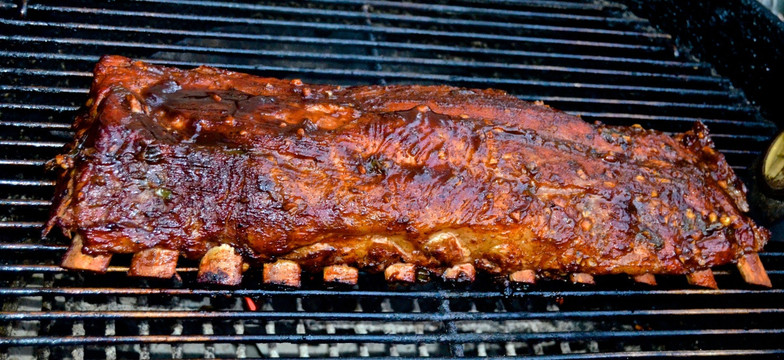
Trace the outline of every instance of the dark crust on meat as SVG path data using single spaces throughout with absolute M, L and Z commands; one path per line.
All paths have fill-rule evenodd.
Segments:
M 198 282 L 225 285 L 239 285 L 242 279 L 242 270 L 243 258 L 235 253 L 233 248 L 227 245 L 221 245 L 210 249 L 201 260 L 197 277 Z
M 472 90 L 441 86 L 396 86 L 342 87 L 304 84 L 202 67 L 189 71 L 155 66 L 111 55 L 98 63 L 87 111 L 75 120 L 76 140 L 57 162 L 63 169 L 49 226 L 59 225 L 67 235 L 80 234 L 89 254 L 134 253 L 153 247 L 176 250 L 191 258 L 198 258 L 217 245 L 230 244 L 249 262 L 267 262 L 288 258 L 311 272 L 337 263 L 379 272 L 393 263 L 408 263 L 438 271 L 467 262 L 484 271 L 509 274 L 522 269 L 593 274 L 685 273 L 735 261 L 744 254 L 761 251 L 770 234 L 746 216 L 745 188 L 713 145 L 703 124 L 675 137 L 639 127 L 616 127 L 587 123 L 575 116 L 519 100 L 498 90 Z

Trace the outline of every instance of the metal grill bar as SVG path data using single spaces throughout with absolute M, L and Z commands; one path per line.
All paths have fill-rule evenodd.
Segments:
M 26 272 L 49 273 L 61 273 L 69 271 L 57 265 L 30 265 L 24 264 L 22 265 L 0 265 L 0 272 Z M 125 266 L 109 266 L 105 272 L 125 273 L 129 271 L 129 267 Z M 198 268 L 192 267 L 181 267 L 176 269 L 178 273 L 194 272 L 198 271 Z
M 56 182 L 49 180 L 26 180 L 4 179 L 0 179 L 0 185 L 19 186 L 54 186 Z
M 50 93 L 63 93 L 86 94 L 89 92 L 89 89 L 79 88 L 51 87 L 45 86 L 27 86 L 5 85 L 0 85 L 0 91 L 22 91 L 27 92 Z
M 625 9 L 625 6 L 613 3 L 604 3 L 600 4 L 587 2 L 555 1 L 525 0 L 495 0 L 491 1 L 460 1 L 465 3 L 469 3 L 473 5 L 501 4 L 530 7 L 541 8 L 570 9 L 602 10 L 610 8 L 613 9 Z M 333 1 L 329 0 L 317 0 L 314 2 L 339 4 L 343 2 L 339 0 Z
M 0 121 L 0 126 L 15 127 L 38 128 L 52 129 L 63 130 L 71 130 L 71 124 L 63 123 L 40 122 L 20 121 Z M 20 161 L 27 161 L 25 160 L 17 160 Z
M 692 123 L 699 121 L 706 123 L 710 122 L 727 124 L 739 127 L 752 126 L 757 126 L 770 129 L 775 129 L 776 125 L 769 123 L 752 123 L 741 120 L 715 119 L 705 119 L 693 117 L 670 116 L 626 113 L 593 112 L 579 112 L 580 115 L 585 118 L 614 118 L 640 120 L 648 120 L 653 121 L 657 120 L 668 121 L 682 121 Z
M 344 0 L 343 0 L 313 0 L 312 3 L 337 4 L 348 4 L 361 5 L 366 4 L 375 7 L 385 7 L 422 10 L 453 13 L 468 14 L 479 14 L 509 16 L 521 16 L 523 17 L 538 13 L 530 11 L 517 11 L 505 9 L 496 9 L 480 7 L 471 7 L 435 4 L 419 3 L 403 3 L 387 1 Z M 559 10 L 564 9 L 578 9 L 601 10 L 612 7 L 615 8 L 624 8 L 624 6 L 610 3 L 606 4 L 564 2 L 560 3 L 554 2 L 519 2 L 515 5 L 523 5 L 542 7 Z M 670 36 L 667 34 L 658 34 L 661 36 Z M 638 20 L 647 21 L 643 19 L 633 19 Z
M 751 112 L 755 109 L 745 104 L 740 105 L 736 104 L 729 105 L 723 104 L 686 103 L 680 102 L 648 101 L 624 99 L 585 98 L 547 96 L 537 97 L 524 95 L 519 97 L 524 100 L 534 101 L 538 100 L 552 102 L 566 102 L 612 104 L 625 104 L 645 106 L 656 107 L 660 107 L 664 106 L 669 107 L 684 108 L 717 109 L 747 112 Z
M 45 165 L 46 161 L 44 160 L 37 160 L 17 159 L 0 159 L 0 165 L 9 166 L 41 166 Z
M 434 334 L 406 335 L 400 334 L 393 336 L 369 334 L 361 335 L 344 335 L 292 334 L 258 335 L 246 334 L 241 336 L 231 335 L 183 335 L 179 336 L 163 335 L 131 336 L 33 337 L 0 338 L 0 346 L 62 346 L 67 345 L 165 343 L 256 343 L 279 342 L 314 343 L 402 343 L 418 343 L 422 342 L 442 343 L 491 342 L 546 340 L 559 340 L 563 341 L 593 339 L 655 338 L 664 337 L 745 336 L 770 336 L 784 334 L 784 329 L 710 329 L 708 330 L 651 330 L 643 332 L 637 331 L 556 332 L 550 333 L 516 333 Z
M 296 319 L 345 320 L 386 321 L 477 321 L 484 320 L 491 321 L 514 320 L 555 319 L 584 319 L 630 317 L 685 316 L 726 315 L 784 315 L 784 308 L 728 308 L 704 309 L 695 309 L 633 310 L 601 311 L 520 312 L 476 313 L 437 312 L 431 313 L 385 313 L 297 312 L 223 312 L 209 311 L 205 312 L 183 311 L 105 311 L 101 312 L 65 311 L 41 312 L 0 312 L 0 320 L 7 321 L 42 320 L 55 320 L 64 319 L 68 320 L 151 319 L 254 319 L 275 320 Z
M 16 229 L 27 228 L 36 229 L 40 229 L 44 226 L 44 222 L 36 222 L 14 221 L 4 221 L 0 223 L 0 228 L 4 228 L 6 229 L 11 228 Z M 0 185 L 2 185 L 2 182 L 0 182 Z
M 381 48 L 387 48 L 406 50 L 440 51 L 467 54 L 523 57 L 538 58 L 547 58 L 590 61 L 595 61 L 601 63 L 625 63 L 677 68 L 681 70 L 696 69 L 704 69 L 710 67 L 706 64 L 699 62 L 687 62 L 660 60 L 654 60 L 647 58 L 636 58 L 566 54 L 562 53 L 496 49 L 476 48 L 422 44 L 392 43 L 380 41 L 363 44 L 360 40 L 324 39 L 324 45 L 364 46 L 373 46 Z M 93 61 L 100 56 L 70 54 L 10 52 L 2 51 L 3 56 L 18 57 L 29 57 L 53 59 Z M 310 40 L 320 38 L 294 37 L 263 35 L 247 35 L 251 37 L 247 40 L 293 42 L 300 42 L 306 44 L 322 44 L 321 42 Z M 221 38 L 221 34 L 231 34 L 222 32 L 209 32 L 203 36 Z M 233 38 L 228 35 L 224 38 Z
M 560 19 L 574 21 L 593 21 L 603 23 L 613 22 L 630 23 L 647 23 L 647 20 L 636 18 L 602 17 L 594 16 L 583 16 L 567 14 L 497 10 L 483 8 L 407 3 L 397 3 L 382 1 L 359 1 L 352 4 L 363 5 L 414 8 L 440 12 L 447 11 L 454 13 L 460 13 L 500 15 L 530 18 L 539 18 Z M 189 0 L 134 0 L 140 2 L 208 7 L 213 9 L 224 8 L 302 15 L 354 18 L 365 18 L 360 12 L 327 10 L 323 9 L 312 9 L 296 7 L 272 6 L 252 4 Z M 403 16 L 387 14 L 371 14 L 371 20 L 388 20 L 412 22 L 444 22 L 448 24 L 461 24 L 461 20 L 453 18 L 444 19 L 412 15 Z M 493 23 L 497 25 L 506 23 Z
M 578 46 L 592 46 L 597 47 L 624 48 L 626 44 L 572 41 L 549 38 L 540 39 L 522 36 L 510 36 L 471 32 L 458 32 L 437 31 L 420 29 L 341 24 L 328 25 L 323 23 L 317 25 L 301 22 L 282 21 L 237 17 L 228 17 L 150 12 L 139 12 L 103 9 L 63 7 L 54 7 L 31 4 L 28 9 L 33 10 L 60 11 L 82 14 L 89 13 L 98 15 L 137 16 L 148 18 L 166 18 L 180 20 L 205 21 L 233 24 L 239 23 L 251 25 L 310 26 L 310 27 L 329 28 L 333 30 L 349 30 L 361 32 L 370 32 L 382 34 L 429 36 L 436 37 L 478 39 L 498 41 L 523 42 L 566 44 Z M 633 48 L 650 52 L 661 51 L 667 51 L 664 47 L 648 45 L 642 45 Z
M 55 41 L 66 44 L 118 46 L 199 52 L 208 52 L 278 57 L 284 58 L 325 59 L 422 65 L 454 67 L 487 68 L 566 72 L 638 77 L 676 79 L 682 81 L 690 81 L 729 84 L 725 79 L 711 75 L 701 75 L 669 74 L 657 72 L 641 72 L 572 67 L 514 64 L 506 63 L 475 61 L 461 61 L 404 57 L 372 56 L 362 56 L 354 54 L 329 54 L 310 52 L 291 52 L 250 50 L 226 47 L 220 48 L 141 43 L 96 41 L 84 40 L 15 36 L 0 39 L 28 42 L 50 42 Z M 83 24 L 65 24 L 22 21 L 6 21 L 0 20 L 0 24 L 4 23 L 19 26 L 41 26 L 50 27 L 88 29 L 118 32 L 129 32 L 150 33 L 185 36 L 206 36 L 210 37 L 252 40 L 263 40 L 271 36 L 258 35 L 215 33 L 183 30 L 138 28 Z M 357 41 L 341 41 L 337 45 L 344 45 L 375 46 L 375 41 Z M 32 56 L 41 56 L 39 52 Z
M 396 63 L 411 63 L 419 65 L 466 67 L 499 68 L 525 70 L 540 70 L 583 73 L 587 73 L 588 69 L 558 67 L 552 66 L 535 66 L 493 63 L 449 61 L 433 59 L 412 58 L 402 57 L 391 58 L 384 56 L 361 55 L 351 54 L 329 54 L 305 52 L 251 50 L 227 47 L 220 48 L 186 45 L 159 44 L 85 39 L 70 38 L 37 37 L 21 36 L 0 36 L 0 40 L 6 40 L 25 43 L 30 42 L 56 43 L 70 45 L 80 45 L 122 47 L 137 49 L 148 49 L 202 53 L 229 54 L 248 56 L 265 56 L 287 58 L 318 59 L 320 54 L 322 59 L 329 60 L 347 60 L 369 62 Z M 596 69 L 597 73 L 601 74 L 627 76 L 641 76 L 671 78 L 678 78 L 669 74 L 637 73 Z M 682 80 L 689 80 L 711 82 L 727 82 L 723 79 L 712 77 L 687 76 Z
M 28 75 L 51 76 L 66 76 L 91 77 L 93 73 L 81 71 L 46 70 L 42 69 L 11 68 L 0 68 L 0 73 L 14 74 L 19 75 Z
M 436 82 L 495 85 L 520 85 L 555 88 L 577 88 L 603 90 L 633 91 L 674 94 L 679 95 L 729 95 L 729 91 L 723 90 L 713 90 L 624 85 L 610 85 L 594 83 L 544 81 L 517 79 L 501 79 L 482 77 L 471 77 L 452 75 L 444 75 L 365 70 L 319 69 L 308 69 L 288 67 L 253 65 L 252 69 L 256 71 L 269 71 L 306 74 L 377 78 L 381 77 L 412 80 L 424 80 Z M 36 69 L 4 68 L 0 72 L 42 76 L 72 76 L 93 77 L 90 73 L 73 74 L 63 71 Z M 160 64 L 185 65 L 175 61 L 154 61 Z M 24 106 L 40 106 L 28 104 L 17 104 L 18 109 Z M 219 66 L 223 64 L 202 64 L 209 66 Z M 229 65 L 228 68 L 237 68 L 237 65 Z M 96 41 L 96 43 L 110 43 L 112 42 Z M 160 49 L 165 49 L 165 45 L 161 45 Z M 0 41 L 5 37 L 0 36 Z M 76 42 L 80 39 L 72 39 Z
M 54 41 L 71 44 L 76 43 L 90 45 L 141 47 L 170 50 L 177 50 L 197 52 L 209 52 L 277 57 L 284 58 L 290 58 L 344 60 L 387 63 L 411 64 L 434 66 L 481 68 L 493 68 L 509 70 L 520 70 L 549 71 L 584 74 L 598 74 L 631 77 L 677 79 L 683 81 L 689 81 L 727 84 L 726 80 L 715 76 L 672 74 L 598 69 L 571 67 L 532 65 L 525 65 L 475 61 L 451 61 L 435 59 L 400 57 L 392 58 L 385 56 L 364 56 L 353 54 L 329 54 L 306 52 L 292 52 L 248 50 L 233 48 L 219 48 L 184 46 L 176 46 L 168 44 L 161 44 L 157 45 L 122 42 L 91 41 L 83 40 L 22 37 L 17 37 L 8 40 L 27 42 L 27 41 L 50 42 Z M 17 90 L 25 87 L 3 86 L 0 90 Z
M 54 251 L 63 252 L 67 249 L 67 245 L 50 245 L 34 243 L 35 244 L 23 243 L 0 243 L 0 250 L 5 251 L 42 251 L 40 252 L 49 251 Z
M 23 206 L 51 206 L 51 201 L 47 200 L 22 199 L 21 199 L 0 199 L 0 205 Z
M 13 146 L 36 147 L 62 148 L 66 144 L 63 142 L 56 142 L 34 141 L 29 141 L 7 140 L 0 140 L 0 146 Z
M 77 106 L 63 106 L 59 105 L 37 104 L 28 104 L 0 103 L 0 109 L 6 109 L 29 110 L 42 110 L 58 112 L 72 112 L 77 110 L 80 108 Z
M 505 294 L 487 291 L 406 291 L 402 292 L 361 290 L 316 290 L 300 289 L 295 292 L 288 290 L 254 289 L 236 289 L 232 290 L 210 289 L 129 288 L 113 288 L 109 287 L 77 288 L 60 287 L 56 288 L 12 288 L 2 287 L 0 291 L 0 296 L 162 296 L 186 296 L 279 297 L 323 297 L 398 298 L 423 299 L 488 299 L 533 297 L 554 298 L 620 297 L 629 298 L 635 297 L 692 296 L 714 296 L 718 295 L 741 296 L 771 296 L 784 295 L 784 289 L 733 289 L 711 290 L 694 289 L 608 290 L 580 290 L 568 289 L 551 291 L 537 290 L 529 290 Z

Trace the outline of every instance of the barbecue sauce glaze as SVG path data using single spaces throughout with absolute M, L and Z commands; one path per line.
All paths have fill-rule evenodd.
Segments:
M 59 183 L 52 221 L 69 234 L 82 234 L 88 254 L 133 253 L 151 247 L 179 250 L 188 257 L 199 258 L 210 248 L 227 242 L 251 262 L 265 262 L 281 258 L 293 260 L 311 271 L 332 264 L 345 264 L 376 271 L 396 262 L 413 263 L 437 271 L 454 264 L 469 263 L 491 273 L 510 273 L 521 269 L 598 274 L 688 273 L 728 262 L 760 250 L 770 235 L 744 214 L 748 209 L 743 185 L 713 146 L 703 125 L 673 137 L 637 126 L 617 127 L 593 124 L 548 107 L 524 102 L 497 90 L 471 90 L 442 86 L 375 86 L 346 88 L 264 78 L 203 67 L 188 71 L 155 66 L 115 56 L 105 57 L 97 66 L 88 112 L 76 119 L 77 138 L 68 154 L 57 159 L 65 169 Z

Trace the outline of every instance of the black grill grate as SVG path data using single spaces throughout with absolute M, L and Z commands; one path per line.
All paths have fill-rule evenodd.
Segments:
M 782 357 L 784 349 L 778 341 L 784 333 L 784 289 L 757 290 L 745 285 L 732 267 L 716 270 L 720 291 L 691 289 L 680 277 L 661 277 L 659 287 L 649 288 L 617 276 L 599 278 L 595 288 L 550 281 L 526 289 L 511 289 L 487 277 L 466 288 L 453 288 L 439 282 L 402 288 L 387 286 L 378 275 L 363 274 L 356 289 L 326 289 L 315 279 L 306 279 L 303 288 L 297 291 L 259 287 L 259 274 L 249 271 L 242 289 L 205 288 L 194 285 L 195 263 L 180 262 L 181 280 L 157 281 L 126 278 L 128 259 L 118 256 L 105 276 L 67 272 L 56 266 L 68 243 L 60 236 L 39 240 L 40 228 L 47 215 L 54 180 L 42 167 L 71 138 L 70 122 L 86 96 L 93 65 L 102 54 L 117 54 L 185 68 L 204 64 L 262 75 L 341 84 L 444 83 L 462 86 L 502 88 L 526 100 L 539 100 L 592 121 L 629 125 L 635 123 L 667 131 L 684 131 L 699 119 L 711 127 L 716 144 L 743 177 L 775 130 L 727 79 L 674 44 L 673 39 L 627 11 L 623 5 L 604 1 L 497 0 L 416 3 L 350 0 L 233 3 L 193 0 L 154 0 L 97 4 L 91 1 L 0 1 L 0 229 L 0 358 L 59 358 L 300 357 L 430 357 L 539 356 L 550 359 L 643 357 Z M 762 256 L 775 286 L 784 282 L 784 247 L 774 242 Z M 247 297 L 260 309 L 247 312 Z

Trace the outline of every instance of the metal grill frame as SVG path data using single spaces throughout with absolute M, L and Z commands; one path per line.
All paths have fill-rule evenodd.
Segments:
M 727 267 L 714 271 L 723 290 L 690 289 L 681 278 L 665 277 L 658 288 L 643 287 L 621 277 L 599 278 L 597 287 L 584 287 L 553 281 L 526 288 L 513 288 L 489 278 L 465 288 L 451 288 L 440 282 L 406 288 L 388 287 L 374 275 L 364 274 L 358 289 L 327 289 L 311 279 L 299 290 L 253 286 L 252 273 L 241 289 L 202 288 L 193 284 L 194 264 L 183 260 L 178 269 L 184 280 L 153 282 L 123 278 L 128 264 L 121 259 L 103 276 L 62 271 L 56 262 L 68 245 L 62 237 L 37 240 L 54 181 L 42 168 L 70 137 L 70 121 L 86 96 L 91 66 L 103 53 L 115 53 L 160 64 L 185 67 L 205 65 L 252 73 L 336 83 L 443 83 L 463 86 L 504 88 L 524 100 L 540 100 L 589 120 L 681 131 L 698 119 L 711 127 L 716 144 L 750 186 L 752 163 L 776 129 L 729 79 L 715 73 L 713 65 L 693 58 L 669 34 L 656 30 L 648 20 L 632 15 L 623 4 L 588 0 L 500 0 L 481 3 L 463 0 L 459 4 L 348 0 L 313 0 L 305 4 L 256 4 L 193 0 L 146 0 L 130 3 L 97 4 L 78 2 L 26 1 L 0 3 L 0 74 L 0 91 L 6 95 L 0 102 L 0 166 L 0 202 L 0 359 L 19 356 L 88 358 L 97 354 L 110 358 L 158 355 L 154 347 L 165 343 L 173 357 L 187 356 L 189 344 L 203 346 L 199 356 L 248 356 L 254 344 L 265 344 L 268 357 L 274 344 L 296 344 L 300 356 L 314 352 L 312 346 L 327 344 L 329 356 L 387 357 L 405 353 L 407 357 L 443 358 L 512 355 L 556 359 L 586 359 L 686 357 L 783 357 L 784 349 L 776 340 L 784 333 L 784 288 L 756 289 L 744 284 L 735 270 Z M 784 281 L 784 246 L 773 242 L 762 256 L 776 287 Z M 396 333 L 355 328 L 354 333 L 339 333 L 328 325 L 340 323 L 421 326 L 419 330 Z M 583 329 L 516 330 L 514 324 L 585 324 Z M 268 307 L 256 312 L 241 308 L 246 297 Z M 629 0 L 639 17 L 659 14 Z M 493 324 L 494 332 L 472 332 L 471 324 Z M 215 344 L 231 344 L 233 353 L 221 355 Z M 282 33 L 235 30 L 239 24 L 249 29 L 277 29 Z M 208 310 L 178 303 L 187 301 L 210 304 Z M 154 324 L 168 324 L 174 328 L 165 335 Z M 342 353 L 339 344 L 357 344 L 353 350 Z M 183 333 L 193 321 L 199 333 Z M 31 327 L 36 334 L 13 335 Z M 251 334 L 251 325 L 267 326 Z M 327 330 L 314 330 L 313 324 L 328 326 Z M 173 59 L 169 53 L 193 56 Z M 234 331 L 220 330 L 230 322 Z M 337 306 L 344 301 L 357 309 Z M 404 343 L 417 349 L 399 350 Z M 377 344 L 384 354 L 369 349 Z M 420 330 L 431 324 L 436 331 Z

